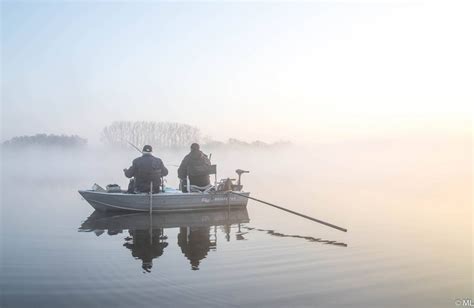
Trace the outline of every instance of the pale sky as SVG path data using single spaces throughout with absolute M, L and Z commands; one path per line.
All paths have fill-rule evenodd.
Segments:
M 120 2 L 4 2 L 2 6 L 2 79 L 2 141 L 17 135 L 41 133 L 78 134 L 97 142 L 102 128 L 115 120 L 145 120 L 182 122 L 198 126 L 205 134 L 221 140 L 231 137 L 253 140 L 275 141 L 280 139 L 305 142 L 433 132 L 447 134 L 470 133 L 474 98 L 474 1 L 339 1 L 278 3 L 274 2 Z

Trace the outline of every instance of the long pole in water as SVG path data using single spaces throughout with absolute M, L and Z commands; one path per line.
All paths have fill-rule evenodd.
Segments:
M 327 222 L 299 213 L 282 207 L 276 205 L 265 201 L 261 200 L 232 191 L 229 191 L 230 193 L 243 197 L 271 206 L 276 208 L 293 214 L 310 220 L 330 227 L 347 233 L 347 229 L 343 228 Z
M 150 192 L 149 196 L 150 194 L 149 207 L 149 211 L 151 215 L 152 213 L 152 205 L 153 191 L 152 193 L 153 187 L 153 182 L 150 182 Z

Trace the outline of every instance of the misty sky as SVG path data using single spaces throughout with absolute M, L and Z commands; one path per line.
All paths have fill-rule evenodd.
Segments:
M 237 137 L 244 139 L 311 141 L 373 137 L 421 132 L 458 133 L 469 131 L 474 93 L 474 42 L 472 38 L 474 5 L 472 1 L 363 1 L 294 3 L 250 2 L 227 3 L 167 2 L 116 3 L 108 2 L 56 2 L 47 3 L 27 2 L 1 2 L 2 100 L 2 141 L 17 135 L 41 133 L 78 134 L 97 142 L 102 128 L 114 120 L 147 120 L 184 122 L 200 127 L 204 133 L 218 139 Z

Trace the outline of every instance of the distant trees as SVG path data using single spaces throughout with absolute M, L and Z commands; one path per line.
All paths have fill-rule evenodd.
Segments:
M 32 136 L 19 136 L 3 142 L 3 146 L 8 147 L 15 147 L 38 146 L 48 146 L 71 147 L 78 147 L 83 146 L 87 144 L 87 139 L 82 138 L 76 135 L 67 135 L 41 134 L 37 134 Z
M 125 145 L 129 142 L 139 147 L 144 145 L 149 144 L 155 147 L 164 148 L 174 148 L 187 147 L 193 142 L 199 142 L 200 136 L 200 130 L 193 126 L 187 124 L 163 122 L 137 121 L 116 121 L 103 129 L 101 136 L 102 142 L 111 145 Z

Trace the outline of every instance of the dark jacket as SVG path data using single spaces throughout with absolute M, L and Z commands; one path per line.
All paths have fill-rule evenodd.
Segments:
M 201 186 L 205 186 L 210 184 L 209 173 L 209 169 L 211 164 L 209 159 L 204 153 L 199 150 L 194 150 L 185 156 L 178 169 L 178 176 L 184 183 L 182 184 L 186 185 L 186 179 L 189 175 L 190 183 L 192 185 Z
M 161 177 L 168 175 L 168 169 L 164 165 L 161 159 L 154 156 L 150 154 L 144 154 L 144 155 L 133 160 L 132 166 L 128 169 L 124 169 L 125 176 L 129 178 L 135 177 L 135 189 L 140 192 L 149 192 L 150 188 L 150 182 L 153 182 L 153 192 L 158 193 L 160 190 L 161 181 Z

